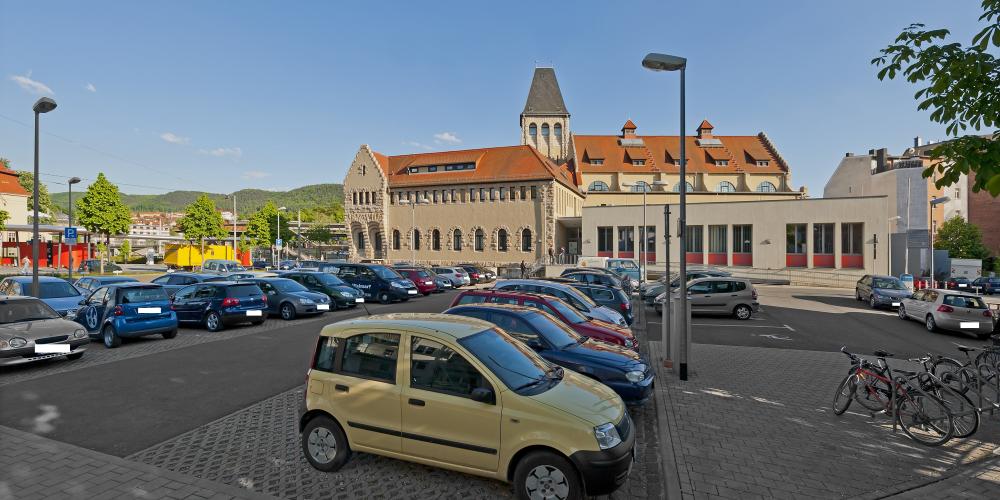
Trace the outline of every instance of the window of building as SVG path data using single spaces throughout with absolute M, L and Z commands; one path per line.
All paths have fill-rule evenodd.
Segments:
M 954 187 L 954 198 L 957 199 L 961 199 L 961 189 L 956 187 L 955 189 Z
M 633 159 L 631 162 L 633 166 L 641 166 L 645 165 L 645 160 L 643 159 Z
M 631 192 L 651 192 L 651 186 L 644 181 L 641 180 L 634 183 L 631 188 Z
M 518 189 L 514 186 L 510 186 L 509 189 L 509 197 L 510 201 L 515 201 L 517 195 L 516 191 Z
M 409 167 L 409 170 L 408 168 L 409 173 L 418 173 L 419 171 L 419 167 Z
M 597 230 L 598 252 L 613 252 L 613 227 L 598 227 Z
M 431 166 L 427 167 L 427 169 L 428 172 L 436 172 L 438 169 L 438 167 L 436 166 Z
M 643 252 L 648 253 L 656 253 L 656 237 L 655 239 L 656 230 L 655 226 L 646 226 L 645 237 L 646 246 L 643 248 Z
M 693 185 L 689 182 L 684 182 L 685 186 L 686 192 L 693 192 L 694 190 Z M 676 183 L 673 189 L 674 191 L 675 192 L 680 192 L 680 183 Z
M 602 181 L 593 181 L 588 187 L 587 192 L 605 192 L 609 191 L 609 185 Z
M 529 125 L 529 134 L 532 138 L 537 137 L 537 126 L 534 122 Z
M 453 203 L 460 201 L 457 198 L 457 193 L 455 189 L 451 189 L 450 194 L 450 201 Z
M 807 254 L 807 224 L 786 224 L 786 254 Z
M 733 253 L 752 253 L 752 225 L 733 225 Z
M 439 251 L 441 248 L 440 231 L 437 229 L 432 229 L 432 250 Z
M 532 245 L 532 234 L 530 229 L 523 229 L 521 233 L 521 250 L 525 252 L 531 251 Z
M 462 233 L 460 229 L 455 229 L 453 233 L 453 250 L 458 251 L 462 251 Z
M 766 181 L 759 183 L 756 189 L 757 192 L 761 192 L 768 193 L 777 192 L 776 187 L 773 183 Z
M 496 201 L 497 195 L 497 189 L 495 188 L 489 188 L 489 200 L 492 201 Z
M 453 171 L 455 168 L 455 166 L 453 165 L 446 165 L 445 167 L 445 171 Z
M 499 198 L 501 201 L 506 200 L 506 188 L 504 187 L 500 187 L 499 190 Z
M 352 204 L 357 205 L 358 203 L 358 193 L 354 192 L 353 194 L 352 192 Z
M 522 200 L 522 201 L 527 199 L 526 194 L 526 186 L 520 186 L 520 200 Z
M 401 241 L 400 232 L 397 230 L 393 230 L 392 237 L 392 242 L 393 250 L 400 250 L 401 245 Z
M 709 253 L 727 253 L 727 225 L 709 225 Z
M 396 334 L 378 333 L 368 333 L 349 337 L 344 342 L 344 349 L 341 369 L 344 373 L 356 375 L 361 377 L 395 383 L 396 367 L 400 335 Z
M 439 201 L 439 191 L 435 190 L 432 193 L 432 200 L 434 203 L 438 203 Z
M 715 160 L 715 165 L 721 167 L 728 166 L 728 160 Z
M 484 251 L 485 247 L 485 232 L 481 229 L 476 229 L 474 236 L 474 247 L 475 251 Z
M 687 232 L 686 238 L 687 244 L 686 253 L 702 253 L 704 249 L 703 244 L 703 226 L 699 225 L 690 225 L 686 228 Z
M 546 138 L 550 136 L 549 135 L 550 129 L 548 124 L 543 124 L 541 128 L 542 134 L 542 136 Z
M 531 200 L 536 200 L 538 196 L 538 190 L 537 186 L 531 186 L 530 189 L 530 196 Z
M 481 202 L 485 202 L 487 198 L 486 197 L 486 192 L 485 188 L 479 188 L 479 201 Z
M 410 386 L 417 389 L 461 397 L 470 398 L 474 389 L 482 387 L 491 387 L 489 381 L 483 377 L 476 368 L 460 355 L 450 348 L 438 342 L 414 336 L 411 341 L 411 351 Z
M 723 181 L 719 183 L 717 188 L 717 192 L 724 193 L 731 193 L 736 191 L 735 186 L 731 182 Z
M 420 250 L 421 234 L 419 230 L 414 228 L 413 233 L 413 249 L 416 250 Z
M 602 158 L 590 158 L 590 159 L 589 163 L 593 165 L 603 165 L 604 163 L 604 159 Z
M 863 223 L 843 223 L 841 228 L 842 238 L 842 253 L 852 255 L 862 255 L 864 242 L 863 229 Z
M 362 252 L 365 248 L 365 238 L 364 233 L 360 232 L 358 232 L 356 238 L 356 245 L 358 250 L 362 250 Z
M 562 128 L 561 124 L 557 123 L 553 125 L 553 132 L 556 138 L 557 139 L 561 140 L 562 138 Z
M 618 252 L 634 252 L 635 248 L 634 243 L 634 234 L 635 228 L 631 226 L 618 226 Z
M 471 202 L 475 202 L 476 200 L 476 192 L 475 188 L 470 188 L 469 191 L 469 201 Z
M 824 223 L 822 224 L 814 224 L 813 227 L 813 250 L 814 254 L 834 254 L 834 223 Z
M 769 161 L 767 160 L 758 160 L 757 159 L 756 164 L 758 167 L 765 167 L 769 166 Z
M 506 230 L 502 228 L 498 230 L 497 237 L 497 245 L 498 251 L 504 252 L 508 251 L 508 234 Z

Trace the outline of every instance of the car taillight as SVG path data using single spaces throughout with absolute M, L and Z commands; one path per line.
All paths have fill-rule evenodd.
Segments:
M 473 273 L 475 274 L 471 274 L 472 279 L 473 278 L 477 278 L 477 279 L 481 276 L 477 273 Z
M 622 302 L 620 306 L 621 311 L 628 311 L 631 307 L 630 303 L 628 302 Z
M 983 311 L 983 316 L 992 318 L 992 312 L 988 309 Z
M 937 308 L 938 313 L 939 312 L 951 313 L 954 312 L 954 308 L 950 306 L 946 305 L 942 305 Z
M 121 305 L 119 305 L 114 307 L 113 314 L 116 316 L 121 316 L 125 313 Z
M 238 298 L 230 297 L 226 297 L 222 302 L 222 307 L 229 307 L 236 306 L 240 304 L 240 300 Z
M 268 300 L 266 295 L 264 295 L 261 297 L 264 305 L 267 305 Z

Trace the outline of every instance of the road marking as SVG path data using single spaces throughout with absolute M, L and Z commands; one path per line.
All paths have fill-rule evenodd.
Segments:
M 764 328 L 785 329 L 795 331 L 794 329 L 787 325 L 776 326 L 772 325 L 754 325 L 732 324 L 692 323 L 692 326 L 709 326 L 728 327 L 751 328 Z
M 779 336 L 771 334 L 762 334 L 760 335 L 754 334 L 751 335 L 760 337 L 769 338 L 775 340 L 791 341 L 792 339 L 788 337 Z
M 795 329 L 790 326 L 786 324 L 784 324 L 784 327 L 791 331 L 795 332 Z

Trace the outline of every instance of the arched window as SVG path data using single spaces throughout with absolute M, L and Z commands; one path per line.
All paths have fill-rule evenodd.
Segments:
M 462 233 L 460 229 L 455 229 L 453 235 L 453 250 L 458 251 L 462 251 Z
M 506 230 L 502 228 L 498 230 L 497 237 L 497 243 L 498 251 L 504 252 L 508 251 L 508 234 Z
M 588 187 L 587 192 L 605 192 L 609 191 L 609 185 L 602 181 L 593 181 Z
M 420 246 L 421 234 L 419 230 L 415 229 L 413 231 L 413 249 L 416 250 L 420 250 Z
M 686 192 L 692 192 L 695 190 L 690 182 L 685 182 L 686 188 Z M 675 192 L 680 192 L 680 183 L 676 183 L 673 189 L 674 191 Z
M 392 235 L 392 246 L 393 250 L 400 250 L 401 245 L 400 240 L 401 240 L 400 236 L 400 232 L 397 230 L 393 230 Z
M 382 236 L 380 232 L 376 232 L 373 236 L 373 247 L 376 252 L 382 252 Z
M 756 189 L 757 192 L 767 193 L 776 192 L 776 187 L 773 183 L 766 181 L 759 183 Z
M 532 235 L 531 230 L 526 228 L 522 230 L 521 239 L 521 250 L 525 252 L 531 251 L 532 245 Z
M 364 250 L 365 248 L 365 237 L 363 232 L 358 232 L 360 233 L 357 233 L 356 241 L 356 245 L 358 250 Z
M 484 251 L 485 243 L 485 232 L 481 229 L 476 229 L 475 234 L 474 247 L 475 251 Z
M 647 183 L 643 181 L 637 181 L 632 185 L 631 190 L 633 192 L 651 192 L 651 186 Z
M 562 125 L 558 123 L 555 123 L 553 127 L 553 133 L 557 140 L 561 140 L 562 138 Z
M 537 137 L 537 126 L 534 122 L 529 125 L 529 134 L 532 138 Z
M 441 250 L 440 231 L 435 228 L 432 232 L 432 250 L 437 251 Z
M 723 181 L 719 183 L 717 188 L 717 192 L 724 193 L 731 193 L 736 191 L 735 186 L 731 183 L 727 181 Z
M 543 124 L 541 128 L 542 134 L 542 136 L 546 138 L 549 137 L 549 131 L 550 133 L 549 125 L 547 124 Z

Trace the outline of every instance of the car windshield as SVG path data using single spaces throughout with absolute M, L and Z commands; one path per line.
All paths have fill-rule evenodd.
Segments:
M 557 299 L 549 300 L 548 303 L 551 307 L 560 313 L 569 323 L 576 324 L 582 323 L 587 321 L 587 318 L 578 311 L 568 305 L 564 301 Z
M 430 274 L 424 270 L 417 270 L 416 273 L 418 277 L 425 278 L 430 277 Z
M 516 391 L 544 381 L 550 365 L 529 347 L 496 328 L 491 328 L 459 340 L 460 344 L 485 365 L 509 388 Z
M 403 278 L 397 272 L 387 267 L 378 265 L 374 265 L 369 267 L 375 274 L 381 278 L 389 280 L 399 279 Z
M 34 320 L 51 319 L 55 319 L 61 317 L 58 313 L 42 301 L 34 299 L 21 299 L 0 302 L 0 324 L 8 324 Z
M 539 332 L 549 343 L 562 349 L 579 344 L 582 337 L 576 333 L 563 323 L 548 313 L 541 311 L 534 311 L 527 314 L 526 318 Z
M 314 275 L 321 284 L 333 286 L 340 286 L 345 285 L 345 282 L 339 278 L 330 274 L 324 273 Z
M 637 265 L 631 261 L 616 261 L 612 263 L 613 267 L 631 270 L 638 269 Z
M 565 292 L 581 302 L 586 305 L 588 309 L 599 307 L 597 303 L 592 300 L 592 299 L 576 289 L 572 287 L 566 287 Z
M 122 295 L 122 303 L 146 302 L 155 301 L 168 301 L 169 299 L 164 289 L 157 286 L 129 288 L 123 290 Z
M 904 290 L 905 286 L 898 279 L 890 278 L 875 278 L 873 288 L 893 290 Z
M 987 307 L 980 297 L 967 296 L 948 295 L 943 298 L 943 303 L 950 306 L 974 309 L 986 309 Z
M 235 272 L 244 271 L 247 269 L 241 265 L 237 264 L 224 264 L 220 266 L 220 270 L 228 272 Z
M 308 291 L 308 289 L 296 281 L 289 279 L 275 279 L 268 282 L 277 290 L 284 293 L 301 292 Z
M 73 286 L 67 282 L 63 281 L 52 281 L 50 282 L 43 282 L 39 283 L 39 298 L 44 299 L 61 298 L 79 296 L 80 292 Z M 30 285 L 24 288 L 30 289 Z

